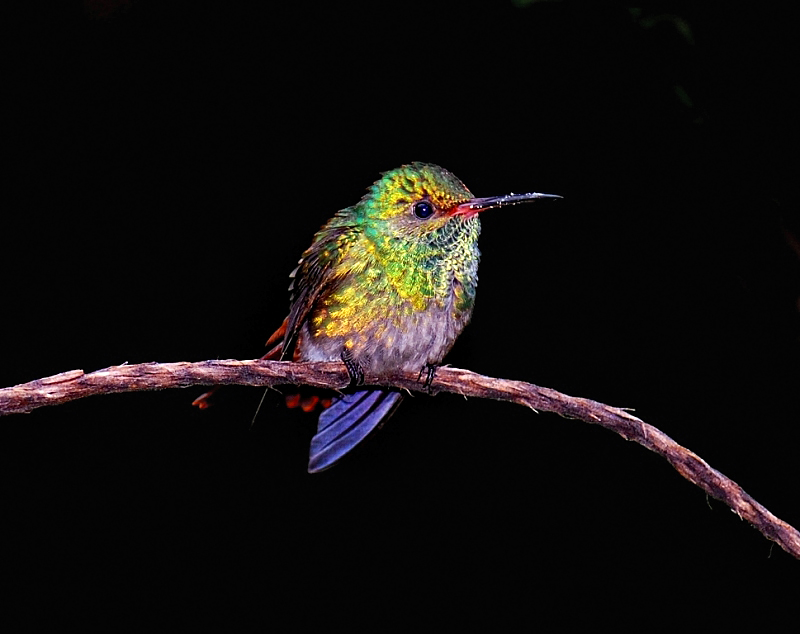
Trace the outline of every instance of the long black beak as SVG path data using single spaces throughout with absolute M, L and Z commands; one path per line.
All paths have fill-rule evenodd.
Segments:
M 453 213 L 464 215 L 471 215 L 488 209 L 519 204 L 545 198 L 556 199 L 562 198 L 561 196 L 534 192 L 535 193 L 517 194 L 511 194 L 503 196 L 498 196 L 482 198 L 475 198 L 457 206 Z

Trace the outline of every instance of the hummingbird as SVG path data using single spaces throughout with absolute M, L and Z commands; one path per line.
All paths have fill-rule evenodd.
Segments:
M 480 215 L 485 210 L 559 196 L 536 193 L 477 198 L 450 171 L 430 163 L 414 162 L 383 173 L 356 205 L 338 211 L 316 234 L 291 275 L 289 315 L 266 343 L 271 348 L 263 358 L 302 361 L 343 361 L 351 378 L 351 389 L 322 402 L 316 435 L 311 439 L 308 472 L 321 472 L 338 462 L 392 414 L 402 400 L 402 392 L 390 388 L 362 386 L 364 373 L 374 376 L 399 371 L 426 373 L 426 386 L 472 316 L 478 279 Z M 316 397 L 301 399 L 287 398 L 288 404 L 312 411 L 320 400 Z M 205 407 L 204 394 L 194 404 Z

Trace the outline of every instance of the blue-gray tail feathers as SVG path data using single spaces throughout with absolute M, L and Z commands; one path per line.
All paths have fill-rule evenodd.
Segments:
M 345 394 L 336 398 L 330 407 L 320 414 L 317 431 L 311 442 L 308 469 L 309 473 L 319 472 L 332 466 L 364 439 L 384 420 L 391 415 L 402 399 L 401 392 L 380 389 L 367 389 Z

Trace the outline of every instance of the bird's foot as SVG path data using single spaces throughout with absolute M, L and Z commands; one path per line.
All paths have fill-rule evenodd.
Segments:
M 431 394 L 433 393 L 432 387 L 432 383 L 434 379 L 438 365 L 436 364 L 426 363 L 422 368 L 419 373 L 418 380 L 422 380 L 423 373 L 425 373 L 425 379 L 423 383 L 423 386 L 428 393 Z
M 350 386 L 359 386 L 364 384 L 364 374 L 362 369 L 358 362 L 353 359 L 349 350 L 344 350 L 341 354 L 341 358 L 347 369 L 350 379 Z

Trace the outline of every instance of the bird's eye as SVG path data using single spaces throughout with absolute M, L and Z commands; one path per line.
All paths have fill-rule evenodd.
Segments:
M 434 208 L 432 204 L 426 201 L 417 201 L 413 206 L 413 211 L 416 217 L 423 219 L 429 218 L 434 212 Z

